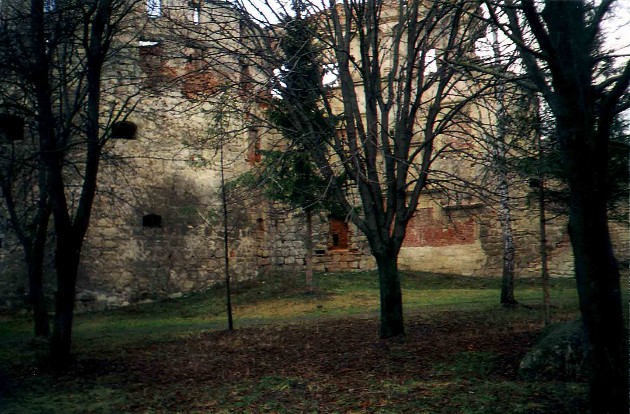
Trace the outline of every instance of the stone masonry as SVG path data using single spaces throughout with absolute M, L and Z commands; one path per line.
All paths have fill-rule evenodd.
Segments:
M 201 66 L 196 74 L 194 60 L 184 58 L 196 52 L 168 41 L 155 21 L 142 16 L 144 33 L 128 41 L 129 45 L 108 69 L 103 105 L 106 109 L 118 106 L 123 98 L 135 97 L 135 110 L 123 116 L 130 134 L 112 138 L 108 143 L 98 186 L 99 190 L 80 268 L 77 302 L 79 309 L 91 309 L 135 303 L 202 291 L 224 280 L 223 230 L 220 177 L 222 170 L 228 182 L 238 177 L 260 160 L 257 149 L 264 146 L 269 132 L 234 112 L 228 114 L 230 140 L 222 141 L 215 115 L 218 103 L 204 98 L 203 93 L 230 81 L 236 84 L 238 79 L 227 79 Z M 422 200 L 408 227 L 408 233 L 399 258 L 400 269 L 480 276 L 498 276 L 501 272 L 502 240 L 496 214 L 479 202 L 452 203 L 436 193 L 428 193 Z M 262 273 L 281 270 L 303 271 L 305 260 L 305 221 L 302 213 L 266 200 L 254 190 L 246 194 L 232 194 L 229 203 L 229 255 L 233 280 L 253 279 Z M 349 272 L 376 268 L 366 240 L 352 223 L 322 213 L 313 219 L 314 268 L 318 272 Z M 20 253 L 8 230 L 2 229 L 0 253 L 0 307 L 23 306 L 27 284 Z M 540 269 L 537 212 L 521 203 L 514 208 L 514 226 L 517 243 L 516 266 L 517 276 L 536 276 Z M 565 218 L 550 221 L 548 230 L 551 276 L 572 276 L 572 260 Z M 629 255 L 628 232 L 625 224 L 610 222 L 619 261 L 627 262 Z M 52 293 L 53 273 L 45 275 Z M 235 101 L 244 97 L 235 89 L 231 95 Z M 171 48 L 177 49 L 181 59 L 175 58 Z

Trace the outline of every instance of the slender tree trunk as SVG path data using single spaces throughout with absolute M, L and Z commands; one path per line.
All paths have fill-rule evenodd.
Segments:
M 40 198 L 38 202 L 37 211 L 33 219 L 34 233 L 25 234 L 25 227 L 32 227 L 28 225 L 23 225 L 18 218 L 15 201 L 12 194 L 10 186 L 3 185 L 2 191 L 13 228 L 17 235 L 23 248 L 24 258 L 27 268 L 27 274 L 29 286 L 29 300 L 33 312 L 34 332 L 35 337 L 46 337 L 50 335 L 50 329 L 43 284 L 43 265 L 48 231 L 48 227 L 51 211 L 45 188 L 45 182 L 40 182 Z M 42 172 L 40 178 L 44 176 Z
M 33 312 L 34 334 L 37 337 L 48 337 L 50 334 L 50 327 L 43 287 L 43 255 L 41 258 L 34 254 L 26 258 L 29 283 L 29 298 Z
M 500 213 L 499 213 L 502 231 L 503 245 L 503 266 L 502 273 L 501 294 L 500 303 L 504 305 L 515 305 L 517 302 L 514 295 L 514 261 L 515 251 L 510 209 L 509 204 L 509 189 L 506 177 L 502 176 L 500 179 L 501 182 L 499 187 L 500 199 Z
M 380 292 L 380 334 L 381 338 L 388 338 L 405 335 L 403 319 L 403 309 L 401 285 L 397 264 L 397 259 L 396 255 L 375 255 L 378 269 Z
M 32 257 L 27 258 L 29 282 L 29 291 L 33 312 L 35 337 L 48 337 L 50 334 L 49 320 L 44 293 L 43 282 L 43 272 L 45 252 L 51 209 L 50 204 L 45 196 L 41 196 L 39 204 L 39 216 L 37 219 L 38 225 L 34 237 L 32 245 Z M 39 185 L 45 186 L 45 182 Z
M 221 195 L 223 219 L 223 232 L 224 254 L 224 270 L 226 293 L 226 308 L 228 323 L 228 330 L 231 331 L 234 329 L 231 299 L 231 283 L 229 259 L 229 240 L 228 217 L 228 201 L 225 183 L 224 168 L 224 142 L 221 140 L 220 147 L 220 166 L 221 170 L 220 174 L 221 182 Z
M 544 182 L 541 178 L 540 180 L 539 193 L 539 213 L 540 245 L 539 247 L 541 263 L 541 275 L 543 295 L 543 317 L 545 326 L 549 325 L 551 321 L 550 284 L 550 277 L 548 269 L 547 239 L 546 232 L 545 196 Z
M 305 275 L 307 287 L 309 292 L 314 293 L 313 267 L 313 250 L 312 227 L 312 213 L 310 209 L 305 209 L 306 221 L 306 228 L 305 251 L 306 249 L 305 258 Z
M 539 167 L 538 176 L 539 224 L 539 248 L 541 264 L 541 275 L 543 295 L 543 317 L 544 325 L 548 326 L 551 322 L 550 284 L 550 277 L 548 269 L 547 238 L 546 234 L 545 189 L 545 184 L 543 170 L 542 166 L 544 154 L 542 147 L 541 133 L 537 130 L 537 147 Z
M 75 305 L 76 291 L 76 283 L 78 271 L 79 257 L 78 249 L 73 249 L 72 246 L 63 246 L 63 241 L 61 247 L 58 243 L 56 254 L 57 288 L 55 304 L 55 314 L 53 324 L 53 330 L 50 343 L 50 351 L 51 361 L 54 366 L 59 369 L 64 370 L 68 368 L 71 362 L 71 344 L 73 321 L 73 314 Z
M 506 163 L 507 154 L 506 145 L 506 125 L 508 119 L 504 103 L 505 97 L 505 87 L 503 83 L 498 83 L 495 90 L 497 130 L 496 136 L 492 138 L 493 164 L 498 180 L 497 190 L 499 197 L 499 219 L 502 231 L 503 249 L 502 277 L 500 303 L 509 306 L 517 304 L 514 294 L 514 264 L 515 252 L 513 232 L 512 228 L 509 192 L 509 181 Z M 493 26 L 493 51 L 494 59 L 497 65 L 501 65 L 501 50 L 498 38 L 498 29 Z

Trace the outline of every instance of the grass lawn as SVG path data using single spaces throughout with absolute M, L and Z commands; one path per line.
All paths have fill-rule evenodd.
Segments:
M 518 363 L 542 329 L 540 281 L 521 278 L 517 284 L 516 297 L 524 306 L 509 310 L 498 305 L 500 280 L 495 279 L 404 272 L 403 281 L 407 338 L 386 341 L 378 339 L 378 286 L 375 272 L 316 275 L 316 294 L 305 294 L 302 277 L 293 275 L 272 275 L 237 284 L 234 299 L 235 332 L 225 332 L 224 299 L 221 287 L 187 297 L 76 316 L 73 351 L 78 359 L 70 372 L 62 374 L 49 373 L 45 360 L 46 344 L 31 340 L 31 325 L 26 316 L 0 316 L 0 413 L 172 413 L 578 413 L 584 410 L 586 387 L 584 383 L 560 381 L 526 381 L 517 376 Z M 570 320 L 578 315 L 574 280 L 568 279 L 553 280 L 552 296 L 554 321 Z

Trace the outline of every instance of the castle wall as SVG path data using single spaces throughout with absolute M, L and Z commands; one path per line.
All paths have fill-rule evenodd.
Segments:
M 132 40 L 121 56 L 109 66 L 104 87 L 103 110 L 119 107 L 129 97 L 135 109 L 121 118 L 135 126 L 133 137 L 111 139 L 104 147 L 105 154 L 99 178 L 97 198 L 81 261 L 77 297 L 79 310 L 129 304 L 201 291 L 224 280 L 224 261 L 222 207 L 220 196 L 220 177 L 222 170 L 228 182 L 250 169 L 261 159 L 255 148 L 263 146 L 266 132 L 236 110 L 243 95 L 234 87 L 226 114 L 229 124 L 223 135 L 230 135 L 230 140 L 219 146 L 221 134 L 215 116 L 218 102 L 213 102 L 212 92 L 230 82 L 235 86 L 239 81 L 220 71 L 212 72 L 195 60 L 204 54 L 202 48 L 183 48 L 161 36 L 159 27 L 151 22 L 145 35 L 154 45 Z M 480 276 L 497 276 L 501 274 L 503 244 L 497 214 L 487 206 L 469 199 L 454 203 L 429 192 L 422 199 L 415 215 L 409 224 L 407 237 L 399 256 L 400 269 Z M 263 273 L 281 270 L 300 272 L 304 270 L 306 229 L 304 214 L 263 199 L 256 191 L 229 194 L 229 258 L 234 281 L 254 278 Z M 375 269 L 366 239 L 354 225 L 322 213 L 315 215 L 313 222 L 314 270 L 320 272 L 345 272 Z M 516 245 L 516 275 L 535 276 L 540 272 L 537 213 L 520 198 L 514 205 L 513 222 Z M 15 241 L 6 230 L 0 248 L 0 306 L 10 307 L 23 304 L 27 288 L 23 259 Z M 566 218 L 556 218 L 548 224 L 549 265 L 552 276 L 571 276 L 573 269 Z M 629 248 L 627 225 L 610 222 L 617 255 L 621 261 L 628 262 Z M 48 293 L 54 292 L 54 273 L 46 274 Z M 233 68 L 239 65 L 232 58 L 227 66 Z M 453 169 L 467 169 L 468 165 L 458 164 Z

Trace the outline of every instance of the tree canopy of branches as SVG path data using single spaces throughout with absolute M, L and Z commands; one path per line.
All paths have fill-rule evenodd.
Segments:
M 621 300 L 618 264 L 614 257 L 608 225 L 607 203 L 612 185 L 609 169 L 614 120 L 623 111 L 630 108 L 630 63 L 626 57 L 617 56 L 603 45 L 603 23 L 612 12 L 614 0 L 595 2 L 580 0 L 565 2 L 548 0 L 539 4 L 533 0 L 509 1 L 496 3 L 487 1 L 491 19 L 516 46 L 530 81 L 549 106 L 555 121 L 555 136 L 559 144 L 562 170 L 569 187 L 569 225 L 582 318 L 589 344 L 590 382 L 590 399 L 593 413 L 619 413 L 628 411 L 628 357 Z
M 34 184 L 37 196 L 31 201 L 39 212 L 33 217 L 40 217 L 40 231 L 45 231 L 48 222 L 42 218 L 51 213 L 54 220 L 55 250 L 55 267 L 57 278 L 54 325 L 50 342 L 51 361 L 63 369 L 70 360 L 70 349 L 78 267 L 84 238 L 87 231 L 97 186 L 97 177 L 104 143 L 108 134 L 108 123 L 121 116 L 129 101 L 122 101 L 120 107 L 102 109 L 101 102 L 104 66 L 116 51 L 115 37 L 121 34 L 124 24 L 122 20 L 130 15 L 135 2 L 126 0 L 64 1 L 31 0 L 27 1 L 3 1 L 0 28 L 1 68 L 3 75 L 0 85 L 4 107 L 8 112 L 24 119 L 33 138 L 31 148 L 24 145 L 27 159 L 39 178 Z M 9 205 L 15 187 L 5 187 L 3 182 L 4 203 Z M 43 247 L 35 250 L 41 254 Z
M 366 237 L 378 267 L 381 305 L 380 335 L 385 338 L 404 334 L 403 307 L 397 258 L 405 237 L 407 225 L 416 211 L 420 195 L 430 184 L 431 165 L 446 147 L 442 138 L 454 136 L 461 132 L 455 119 L 464 106 L 474 99 L 480 88 L 470 82 L 469 73 L 460 71 L 451 63 L 472 53 L 479 27 L 468 17 L 476 3 L 468 1 L 429 2 L 415 1 L 392 3 L 369 0 L 347 0 L 342 2 L 330 2 L 324 10 L 318 2 L 294 2 L 294 10 L 307 11 L 302 16 L 288 9 L 278 15 L 280 23 L 267 21 L 259 3 L 250 4 L 251 8 L 259 8 L 253 20 L 243 3 L 237 2 L 243 9 L 242 31 L 232 50 L 223 49 L 222 53 L 239 53 L 240 61 L 250 71 L 252 88 L 267 107 L 280 107 L 284 117 L 284 136 L 295 136 L 328 185 L 332 195 L 345 214 Z M 282 40 L 298 19 L 305 19 L 312 30 L 302 44 L 283 49 Z M 288 76 L 295 68 L 318 75 L 309 77 Z M 335 79 L 329 83 L 324 81 L 325 72 L 335 73 Z M 264 79 L 276 79 L 271 87 Z M 282 19 L 292 13 L 296 19 Z M 219 47 L 231 46 L 229 41 Z

